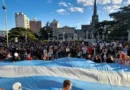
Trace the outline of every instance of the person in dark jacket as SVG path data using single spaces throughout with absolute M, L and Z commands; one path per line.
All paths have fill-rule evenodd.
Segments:
M 127 55 L 130 56 L 130 46 L 129 44 L 127 51 Z
M 101 63 L 101 57 L 100 59 L 99 55 L 96 55 L 95 59 L 94 57 L 94 62 L 97 63 Z
M 9 54 L 11 53 L 7 53 L 7 55 L 5 59 L 5 61 L 12 62 L 13 61 L 13 57 Z
M 108 63 L 114 63 L 114 58 L 110 55 L 108 55 L 107 62 Z
M 16 61 L 14 62 L 19 61 L 21 60 L 21 59 L 18 53 L 16 51 L 14 54 L 13 61 Z

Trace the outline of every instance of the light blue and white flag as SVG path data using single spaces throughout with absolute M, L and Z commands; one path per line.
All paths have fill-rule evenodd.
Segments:
M 60 59 L 52 61 L 39 61 L 41 60 L 27 61 L 16 62 L 14 63 L 0 62 L 0 88 L 4 88 L 4 90 L 12 90 L 12 87 L 15 82 L 19 82 L 21 83 L 23 87 L 29 88 L 32 90 L 60 90 L 62 87 L 63 81 L 67 79 L 71 80 L 73 85 L 72 86 L 72 90 L 130 90 L 130 67 L 125 66 L 117 64 L 98 64 L 88 60 L 83 59 L 71 58 L 64 58 Z

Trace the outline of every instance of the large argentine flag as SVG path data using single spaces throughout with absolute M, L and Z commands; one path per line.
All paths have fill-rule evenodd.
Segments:
M 97 64 L 88 60 L 83 59 L 71 58 L 63 58 L 61 59 L 60 59 L 52 61 L 41 61 L 37 60 L 33 61 L 26 61 L 18 62 L 14 63 L 0 62 L 0 88 L 4 88 L 4 90 L 10 90 L 12 89 L 12 85 L 16 82 L 21 82 L 23 87 L 26 87 L 31 89 L 32 90 L 59 90 L 62 88 L 62 84 L 65 79 L 68 79 L 72 81 L 73 85 L 72 90 L 130 90 L 130 68 L 126 66 L 124 66 L 117 64 Z

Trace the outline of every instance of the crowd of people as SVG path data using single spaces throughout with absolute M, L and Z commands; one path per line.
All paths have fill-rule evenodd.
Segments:
M 67 42 L 54 41 L 44 42 L 36 41 L 32 41 L 24 42 L 26 41 L 22 41 L 20 42 L 14 43 L 10 43 L 8 48 L 4 46 L 6 46 L 6 44 L 1 42 L 0 45 L 0 61 L 9 61 L 9 62 L 27 60 L 54 60 L 59 58 L 68 57 L 83 58 L 94 61 L 94 62 L 99 63 L 116 63 L 123 64 L 129 66 L 130 66 L 130 47 L 129 43 L 120 43 L 119 41 L 117 42 L 105 43 L 101 42 L 95 43 L 91 43 L 83 41 L 75 42 L 77 41 Z

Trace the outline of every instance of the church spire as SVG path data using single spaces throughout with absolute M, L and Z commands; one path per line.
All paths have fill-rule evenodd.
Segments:
M 94 9 L 93 16 L 96 16 L 97 14 L 97 6 L 96 1 L 98 0 L 94 0 Z
M 94 12 L 93 10 L 92 22 L 91 24 L 94 25 L 97 23 L 98 23 L 98 19 L 97 8 L 97 2 L 96 1 L 98 0 L 94 0 L 94 10 L 93 8 Z

